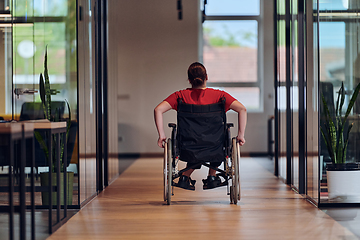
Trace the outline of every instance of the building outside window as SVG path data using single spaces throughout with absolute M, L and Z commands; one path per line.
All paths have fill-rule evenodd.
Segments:
M 249 111 L 262 111 L 263 106 L 262 101 L 262 80 L 259 76 L 259 59 L 258 55 L 259 41 L 259 31 L 261 23 L 260 10 L 260 1 L 232 0 L 221 1 L 213 0 L 208 0 L 204 6 L 206 16 L 203 25 L 203 61 L 207 69 L 209 78 L 208 82 L 208 86 L 226 91 L 236 98 L 246 106 Z

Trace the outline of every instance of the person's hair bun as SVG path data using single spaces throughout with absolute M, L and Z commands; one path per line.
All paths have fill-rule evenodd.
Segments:
M 195 62 L 189 66 L 188 73 L 188 78 L 192 86 L 193 87 L 197 87 L 203 85 L 205 80 L 206 80 L 207 76 L 206 70 L 204 66 L 200 63 L 199 62 Z
M 194 77 L 194 82 L 198 83 L 202 83 L 201 84 L 204 82 L 204 79 L 199 78 L 201 77 L 196 77 L 195 79 Z

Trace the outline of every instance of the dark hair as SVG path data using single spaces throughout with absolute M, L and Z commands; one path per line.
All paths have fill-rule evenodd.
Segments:
M 203 85 L 203 84 L 207 77 L 206 69 L 205 68 L 202 64 L 198 62 L 195 62 L 191 64 L 188 69 L 188 78 L 192 87 L 197 87 Z

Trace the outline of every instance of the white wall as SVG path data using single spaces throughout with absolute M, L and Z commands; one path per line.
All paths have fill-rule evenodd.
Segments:
M 200 19 L 198 1 L 190 0 L 183 0 L 183 21 L 178 21 L 177 16 L 176 1 L 160 0 L 139 0 L 133 1 L 113 0 L 109 2 L 109 8 L 117 8 L 116 24 L 109 25 L 109 32 L 117 31 L 117 48 L 118 103 L 119 143 L 119 153 L 152 153 L 162 151 L 156 146 L 157 134 L 153 119 L 153 108 L 172 92 L 188 87 L 186 73 L 189 64 L 198 60 L 199 51 L 198 46 L 199 24 Z M 164 122 L 175 122 L 176 118 L 175 111 L 165 114 Z M 109 49 L 113 49 L 110 44 Z
M 109 49 L 117 52 L 109 54 L 109 61 L 117 62 L 117 73 L 112 75 L 118 77 L 118 97 L 117 101 L 118 109 L 119 153 L 159 153 L 163 150 L 157 147 L 157 134 L 153 119 L 153 110 L 155 106 L 173 92 L 177 90 L 189 87 L 186 73 L 189 65 L 200 58 L 199 42 L 201 23 L 201 19 L 198 0 L 183 0 L 183 20 L 179 21 L 177 18 L 176 1 L 162 0 L 138 0 L 134 1 L 118 0 L 109 0 L 109 9 L 117 9 L 109 12 L 111 20 L 117 24 L 109 24 L 109 34 L 117 36 L 117 41 L 109 41 Z M 263 70 L 260 75 L 263 79 L 264 93 L 264 112 L 248 114 L 248 125 L 246 135 L 247 144 L 243 147 L 242 152 L 267 152 L 267 119 L 274 112 L 273 75 L 273 29 L 272 22 L 273 10 L 272 1 L 266 0 L 264 8 L 264 18 L 263 23 L 265 35 L 259 41 L 264 44 L 264 49 L 260 48 L 261 53 L 259 59 Z M 164 123 L 176 122 L 176 111 L 170 111 L 164 115 Z M 236 113 L 228 113 L 228 121 L 236 123 Z M 166 132 L 170 133 L 169 129 L 165 126 Z

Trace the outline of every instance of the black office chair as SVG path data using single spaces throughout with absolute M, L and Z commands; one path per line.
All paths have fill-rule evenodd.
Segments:
M 43 106 L 44 105 L 40 102 L 24 102 L 21 108 L 20 116 L 19 120 L 22 121 L 27 120 L 31 120 L 44 119 L 45 117 Z M 52 101 L 51 104 L 51 114 L 52 118 L 59 117 L 57 118 L 62 119 L 64 114 L 65 108 L 65 102 L 63 101 Z

